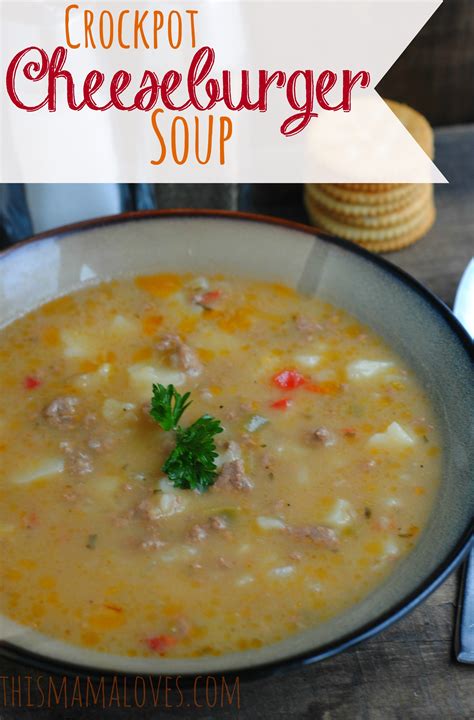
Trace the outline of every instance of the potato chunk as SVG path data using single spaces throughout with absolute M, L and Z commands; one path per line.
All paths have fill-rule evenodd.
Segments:
M 64 458 L 48 458 L 33 466 L 31 466 L 23 471 L 11 477 L 11 481 L 15 484 L 27 484 L 60 474 L 64 471 Z
M 349 525 L 354 521 L 355 514 L 351 504 L 345 499 L 340 498 L 335 501 L 333 506 L 325 519 L 326 523 L 331 526 L 340 526 L 340 527 Z
M 130 422 L 137 421 L 138 418 L 136 412 L 136 404 L 124 402 L 111 398 L 107 398 L 102 405 L 102 414 L 105 420 L 106 420 L 112 424 L 117 424 L 121 425 Z
M 64 348 L 63 352 L 66 357 L 74 358 L 89 359 L 95 357 L 98 351 L 97 345 L 93 337 L 90 336 L 75 330 L 63 329 L 61 332 L 61 340 Z
M 186 379 L 186 375 L 184 373 L 163 367 L 138 364 L 128 368 L 128 371 L 130 384 L 137 394 L 137 400 L 145 402 L 151 398 L 153 384 L 159 383 L 165 386 L 172 384 L 176 387 L 183 385 Z
M 415 442 L 412 436 L 406 431 L 396 422 L 392 422 L 388 427 L 385 432 L 374 434 L 368 441 L 369 446 L 374 448 L 389 449 L 404 448 L 413 446 Z
M 363 380 L 372 378 L 388 370 L 393 368 L 393 363 L 389 361 L 380 361 L 360 359 L 349 364 L 346 369 L 346 373 L 349 380 Z
M 119 314 L 114 316 L 114 317 L 109 326 L 110 333 L 119 338 L 126 337 L 132 335 L 139 335 L 139 325 L 137 321 Z

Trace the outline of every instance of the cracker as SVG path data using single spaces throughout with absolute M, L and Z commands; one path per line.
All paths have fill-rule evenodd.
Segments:
M 411 232 L 402 237 L 390 241 L 386 241 L 375 243 L 358 243 L 364 248 L 372 252 L 388 252 L 400 250 L 414 243 L 421 238 L 428 232 L 435 221 L 436 217 L 436 211 L 434 205 L 433 205 L 421 224 Z
M 419 188 L 419 184 L 407 183 L 394 188 L 389 186 L 387 189 L 385 184 L 380 184 L 378 191 L 363 191 L 351 190 L 339 184 L 318 184 L 317 187 L 323 190 L 327 194 L 344 203 L 370 205 L 389 204 L 408 200 Z
M 424 234 L 434 222 L 435 214 L 434 203 L 430 200 L 420 213 L 409 220 L 392 227 L 371 229 L 355 227 L 347 222 L 336 220 L 319 208 L 307 197 L 305 202 L 308 213 L 313 224 L 317 227 L 332 234 L 358 243 L 371 250 L 384 251 L 390 249 L 396 249 L 412 243 Z
M 309 215 L 314 225 L 327 232 L 358 243 L 370 250 L 380 252 L 399 249 L 414 242 L 427 232 L 433 223 L 436 215 L 433 197 L 433 184 L 397 183 L 323 183 L 321 184 L 306 184 L 304 194 L 304 201 Z M 395 101 L 387 100 L 387 104 L 414 139 L 432 160 L 434 153 L 434 135 L 428 121 L 418 112 L 406 105 Z
M 336 220 L 325 211 L 320 208 L 313 203 L 310 198 L 306 198 L 306 207 L 317 224 L 332 233 L 351 240 L 365 242 L 375 242 L 395 239 L 409 232 L 420 223 L 421 219 L 427 215 L 433 203 L 428 204 L 421 213 L 395 226 L 390 227 L 372 228 L 354 227 L 349 220 Z
M 357 204 L 343 202 L 326 193 L 319 185 L 308 185 L 305 189 L 305 194 L 315 204 L 335 219 L 357 226 L 368 227 L 381 227 L 393 225 L 411 217 L 419 211 L 424 203 L 428 202 L 432 192 L 432 185 L 420 185 L 415 187 L 411 195 L 396 201 L 377 205 Z
M 405 184 L 401 183 L 341 183 L 337 186 L 352 191 L 357 191 L 370 193 L 379 192 L 379 191 L 396 189 L 401 187 Z

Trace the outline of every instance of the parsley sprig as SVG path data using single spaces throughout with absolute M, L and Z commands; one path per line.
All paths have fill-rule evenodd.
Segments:
M 189 392 L 185 393 L 182 397 L 173 385 L 164 386 L 160 384 L 154 384 L 150 413 L 154 420 L 156 420 L 165 431 L 169 431 L 175 429 L 178 425 L 180 418 L 191 402 L 187 402 L 190 396 Z
M 153 385 L 153 395 L 150 414 L 161 426 L 165 430 L 176 430 L 176 444 L 162 468 L 175 487 L 203 491 L 215 482 L 217 474 L 215 460 L 218 456 L 214 440 L 214 436 L 224 431 L 220 421 L 209 415 L 203 415 L 187 428 L 182 428 L 178 423 L 187 407 L 191 404 L 189 392 L 181 396 L 172 384 L 165 388 L 162 384 Z
M 185 429 L 178 427 L 176 431 L 176 445 L 162 468 L 176 487 L 195 489 L 202 491 L 215 482 L 216 476 L 216 469 L 215 460 L 217 456 L 216 447 L 214 441 L 214 435 L 223 431 L 220 421 L 208 415 L 204 415 L 197 420 L 189 427 Z

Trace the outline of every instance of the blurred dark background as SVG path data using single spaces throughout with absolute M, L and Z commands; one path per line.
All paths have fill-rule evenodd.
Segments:
M 435 126 L 468 123 L 474 122 L 474 0 L 445 0 L 379 84 L 377 88 L 381 95 L 410 105 L 426 116 L 430 123 Z

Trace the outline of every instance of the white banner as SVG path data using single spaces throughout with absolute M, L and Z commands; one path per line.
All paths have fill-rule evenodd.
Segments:
M 445 182 L 444 177 L 375 91 L 377 84 L 440 4 L 442 0 L 193 0 L 189 2 L 79 1 L 1 0 L 1 176 L 1 182 L 397 182 Z

